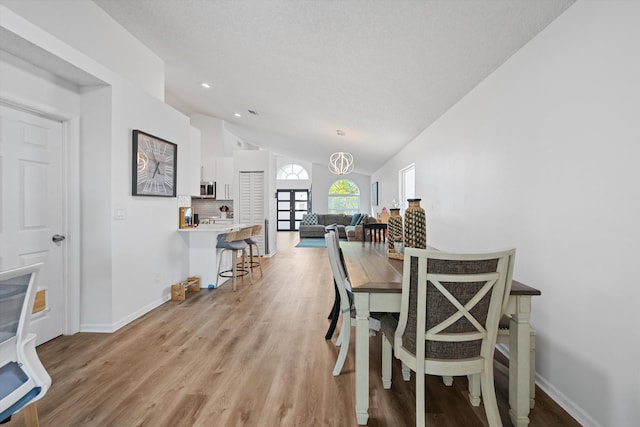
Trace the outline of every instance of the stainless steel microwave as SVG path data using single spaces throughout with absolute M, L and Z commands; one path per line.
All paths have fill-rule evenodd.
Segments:
M 200 183 L 200 195 L 215 198 L 216 196 L 216 183 L 214 182 L 204 182 L 204 181 Z

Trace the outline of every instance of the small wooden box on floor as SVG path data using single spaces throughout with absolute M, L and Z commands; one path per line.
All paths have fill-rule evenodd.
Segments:
M 193 277 L 189 277 L 182 282 L 177 284 L 171 285 L 171 300 L 184 300 L 186 296 L 187 291 L 200 291 L 200 277 Z

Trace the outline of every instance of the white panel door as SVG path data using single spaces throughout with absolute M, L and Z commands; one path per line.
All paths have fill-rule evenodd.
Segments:
M 266 230 L 264 229 L 265 219 L 265 201 L 264 178 L 264 172 L 240 172 L 239 177 L 239 198 L 238 202 L 239 206 L 236 210 L 238 217 L 238 222 L 249 225 L 255 225 L 260 224 L 264 226 L 261 234 L 252 238 L 258 243 L 261 254 L 265 254 L 265 245 L 264 238 Z
M 37 334 L 36 344 L 45 342 L 63 333 L 65 308 L 63 268 L 64 246 L 63 207 L 62 140 L 62 123 L 0 105 L 0 271 L 40 262 L 44 263 L 39 282 L 39 289 L 46 289 L 46 309 L 34 315 L 31 324 L 32 331 Z

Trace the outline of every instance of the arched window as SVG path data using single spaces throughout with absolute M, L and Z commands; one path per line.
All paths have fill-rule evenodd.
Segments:
M 309 180 L 309 175 L 305 168 L 300 165 L 296 164 L 288 164 L 279 169 L 277 176 L 277 180 Z
M 354 214 L 360 212 L 360 191 L 358 186 L 353 182 L 346 179 L 340 179 L 332 184 L 329 190 L 328 199 L 328 213 L 335 213 Z

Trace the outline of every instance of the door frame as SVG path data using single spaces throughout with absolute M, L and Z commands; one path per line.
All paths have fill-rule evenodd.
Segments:
M 414 194 L 410 196 L 415 197 L 415 163 L 412 163 L 399 170 L 398 174 L 399 180 L 398 178 L 399 190 L 400 206 L 403 212 L 408 206 L 407 198 L 409 198 L 406 192 L 407 184 L 406 175 L 408 171 L 412 170 L 414 174 L 413 186 Z
M 276 231 L 296 231 L 295 226 L 296 219 L 295 218 L 295 214 L 297 211 L 295 208 L 295 192 L 307 192 L 307 209 L 305 212 L 310 212 L 310 206 L 311 190 L 303 188 L 285 189 L 285 188 L 280 189 L 280 188 L 276 190 Z M 283 230 L 280 229 L 278 213 L 284 210 L 280 210 L 278 205 L 280 201 L 279 196 L 279 192 L 288 192 L 294 197 L 289 199 L 290 203 L 290 207 L 289 212 L 294 215 L 289 218 L 290 228 L 293 223 L 293 229 Z
M 63 335 L 71 335 L 80 331 L 80 239 L 81 226 L 80 205 L 80 119 L 79 115 L 65 111 L 55 106 L 40 104 L 27 99 L 0 92 L 0 102 L 9 107 L 45 117 L 62 123 L 62 168 L 63 172 L 62 183 L 62 192 L 64 199 L 62 217 L 62 234 L 66 236 L 63 252 L 63 294 L 64 308 Z

